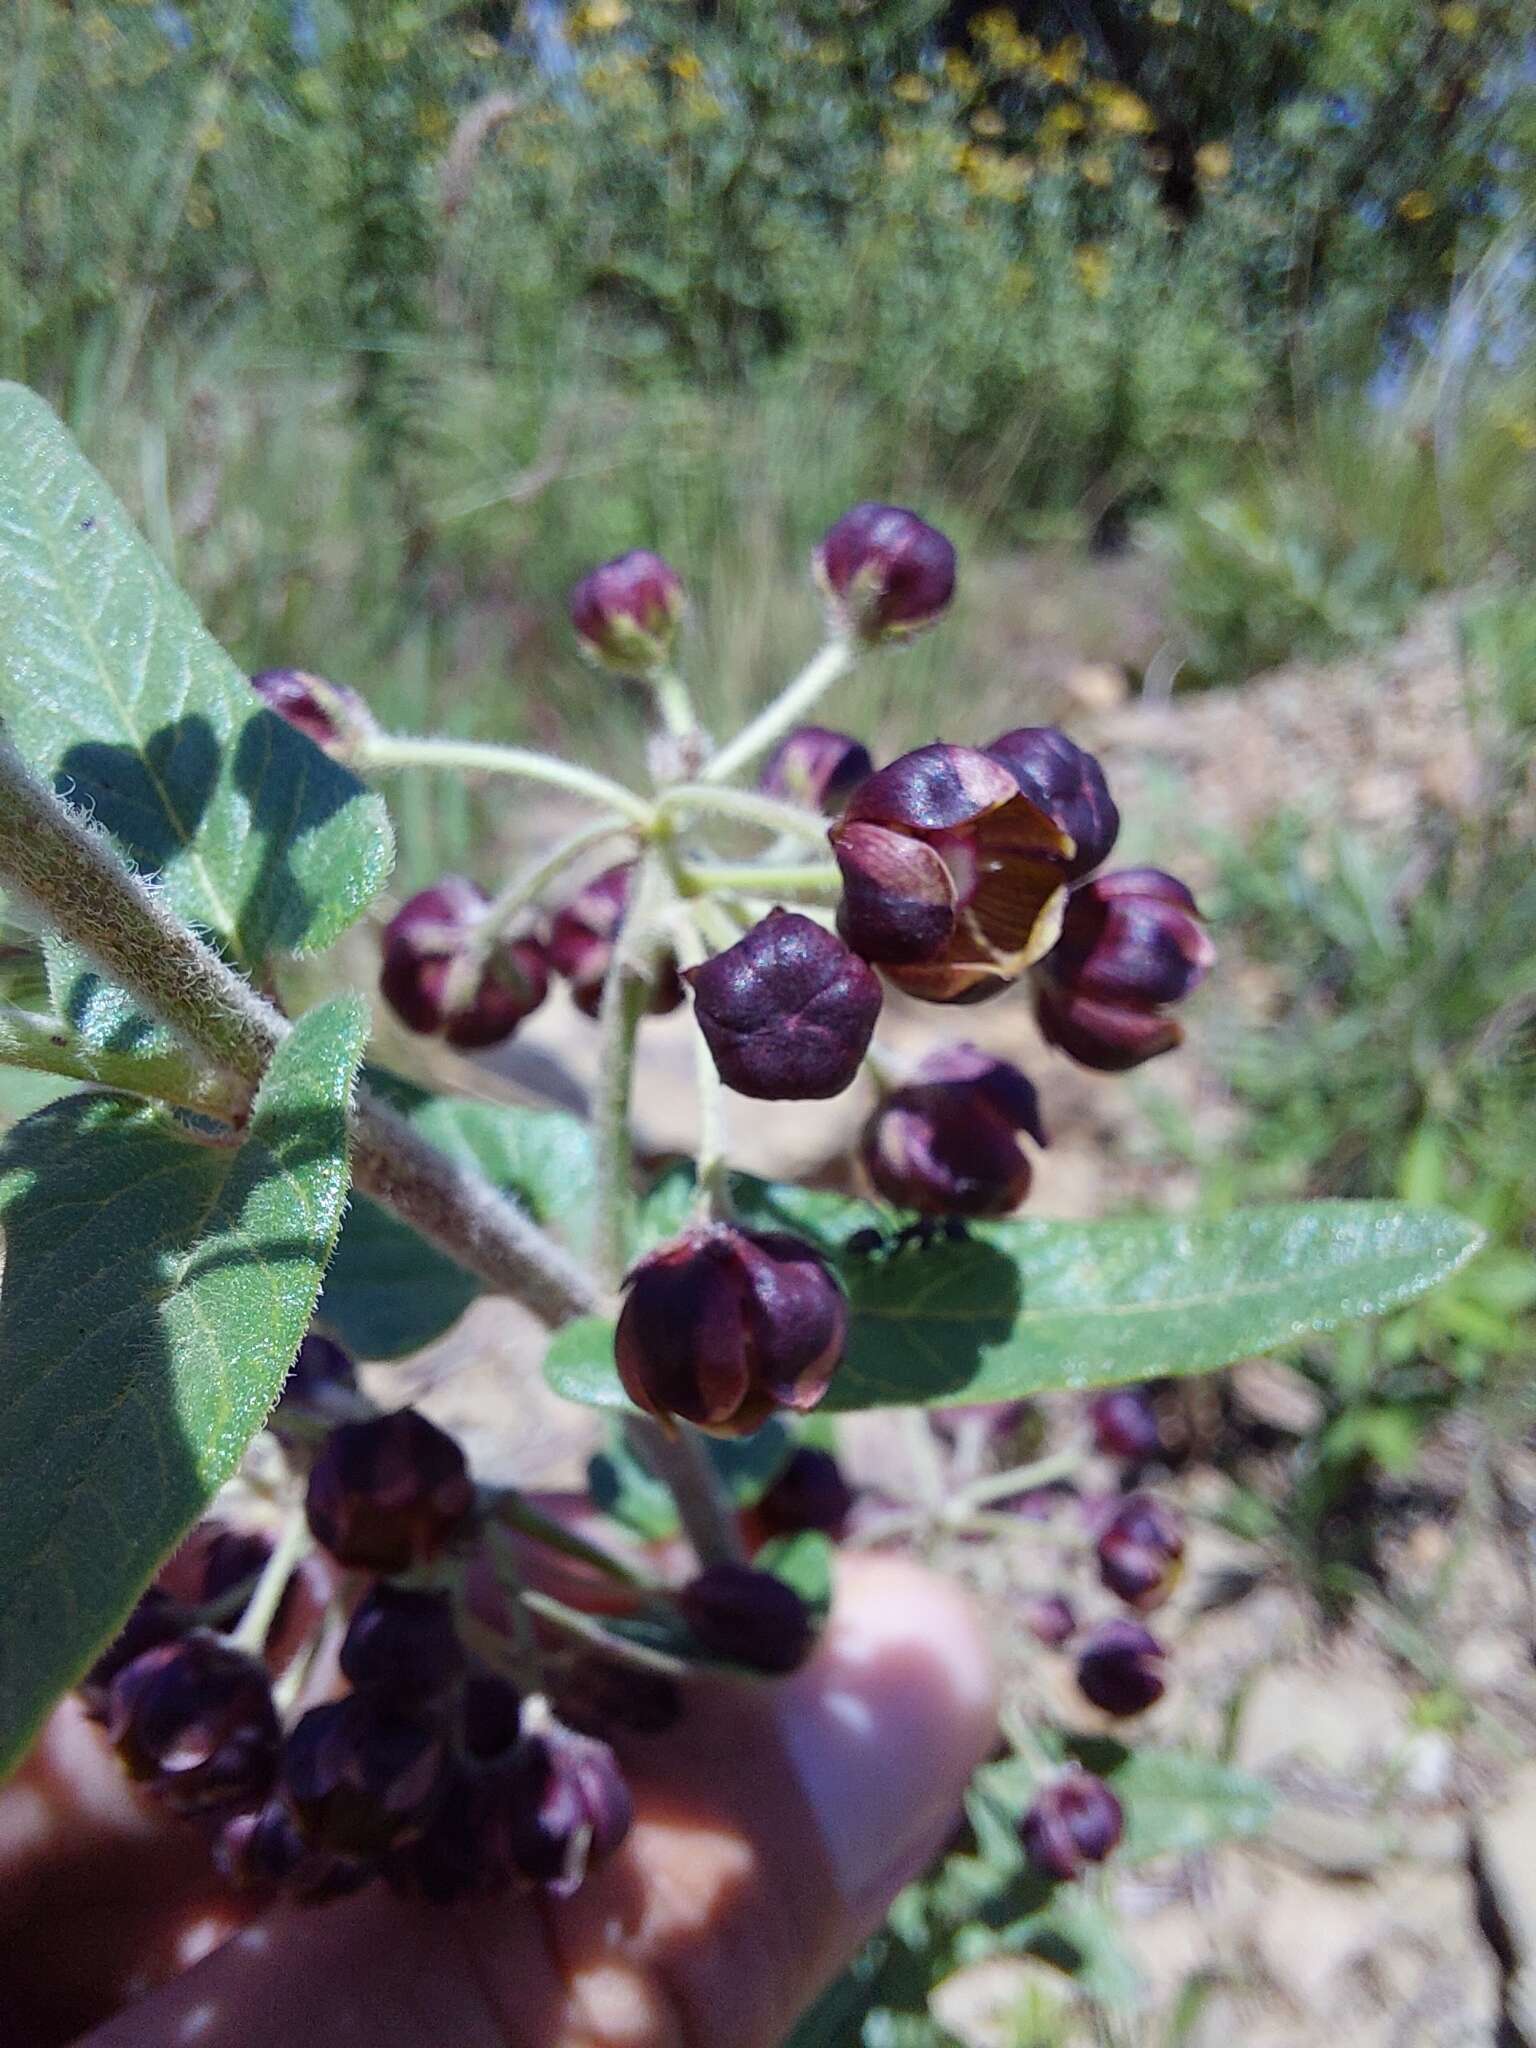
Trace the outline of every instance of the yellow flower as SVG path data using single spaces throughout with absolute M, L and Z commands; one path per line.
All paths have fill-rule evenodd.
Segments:
M 963 146 L 956 154 L 956 165 L 969 189 L 976 197 L 1015 202 L 1022 197 L 1033 175 L 1033 167 L 1028 158 L 1021 155 L 1007 155 L 985 146 Z
M 1000 113 L 994 108 L 984 107 L 971 116 L 970 125 L 973 132 L 980 137 L 994 139 L 1001 137 L 1006 132 L 1006 123 Z
M 982 81 L 982 75 L 978 66 L 960 50 L 950 49 L 944 54 L 944 68 L 947 81 L 953 90 L 963 95 L 970 95 L 979 89 Z
M 1440 18 L 1447 32 L 1461 39 L 1467 39 L 1475 34 L 1478 24 L 1478 13 L 1476 7 L 1461 0 L 1452 0 L 1452 4 L 1448 4 L 1441 9 Z
M 1043 141 L 1049 144 L 1058 142 L 1066 136 L 1079 132 L 1088 124 L 1082 109 L 1075 102 L 1059 101 L 1049 109 L 1040 123 L 1040 134 Z
M 1114 168 L 1111 159 L 1101 152 L 1094 151 L 1083 155 L 1080 160 L 1079 168 L 1085 181 L 1091 185 L 1102 188 L 1110 186 L 1113 182 Z
M 569 32 L 576 37 L 611 32 L 623 26 L 630 19 L 630 10 L 624 0 L 584 0 L 584 4 L 575 9 L 569 19 Z
M 1117 85 L 1096 84 L 1089 87 L 1089 96 L 1096 108 L 1103 126 L 1111 132 L 1121 134 L 1136 134 L 1148 132 L 1154 126 L 1154 119 L 1146 103 L 1133 91 Z
M 667 62 L 667 68 L 673 76 L 686 83 L 694 82 L 702 76 L 703 66 L 697 54 L 690 50 L 684 49 L 672 53 Z
M 826 67 L 835 66 L 843 62 L 846 55 L 844 45 L 836 39 L 823 37 L 811 44 L 809 53 L 814 62 Z
M 1000 41 L 1005 42 L 1018 36 L 1017 24 L 1010 9 L 1000 6 L 986 10 L 974 20 L 972 25 L 974 33 L 990 46 Z
M 1081 37 L 1070 36 L 1041 58 L 1041 68 L 1045 76 L 1053 82 L 1065 86 L 1073 84 L 1080 74 L 1085 47 Z
M 1429 218 L 1435 210 L 1435 201 L 1431 194 L 1421 188 L 1416 188 L 1404 194 L 1397 203 L 1397 212 L 1402 219 L 1413 225 Z
M 492 36 L 481 31 L 475 31 L 466 35 L 464 39 L 465 52 L 472 59 L 478 61 L 492 61 L 501 54 L 500 46 Z
M 221 148 L 226 140 L 226 131 L 216 119 L 209 117 L 198 124 L 192 135 L 193 146 L 200 153 L 211 153 Z
M 1218 141 L 1204 144 L 1195 152 L 1195 164 L 1198 176 L 1209 183 L 1220 183 L 1230 175 L 1234 160 L 1231 146 L 1225 142 Z
M 905 73 L 893 80 L 890 89 L 893 96 L 907 103 L 917 105 L 930 101 L 933 96 L 933 88 L 926 80 L 917 74 Z
M 722 117 L 723 109 L 719 100 L 710 92 L 693 87 L 685 88 L 683 97 L 684 109 L 691 118 L 704 123 L 714 122 Z
M 1102 298 L 1109 287 L 1111 265 L 1109 254 L 1100 244 L 1085 244 L 1074 251 L 1074 262 L 1079 282 L 1086 295 L 1095 299 Z
M 1517 417 L 1507 423 L 1506 431 L 1521 452 L 1529 454 L 1536 453 L 1536 415 L 1525 414 Z

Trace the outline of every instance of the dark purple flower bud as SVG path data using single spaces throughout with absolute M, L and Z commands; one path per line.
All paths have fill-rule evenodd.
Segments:
M 583 654 L 592 662 L 621 674 L 644 675 L 662 666 L 668 659 L 685 606 L 684 588 L 678 574 L 658 555 L 639 548 L 603 564 L 583 577 L 569 593 L 569 614 Z
M 341 1345 L 312 1330 L 303 1340 L 285 1383 L 270 1425 L 282 1437 L 285 1423 L 338 1423 L 355 1414 L 359 1401 L 355 1364 Z
M 611 1855 L 622 1844 L 632 1824 L 633 1808 L 628 1788 L 613 1752 L 606 1744 L 563 1728 L 545 1709 L 542 1727 L 528 1734 L 513 1763 L 507 1791 L 507 1814 L 513 1860 L 523 1875 L 558 1897 L 568 1897 L 578 1889 L 590 1865 Z
M 1064 1646 L 1076 1632 L 1077 1619 L 1071 1604 L 1061 1594 L 1034 1597 L 1025 1603 L 1023 1613 L 1025 1624 L 1035 1638 L 1047 1647 L 1058 1649 Z
M 1157 1455 L 1161 1448 L 1161 1436 L 1156 1409 L 1151 1397 L 1142 1389 L 1134 1387 L 1114 1388 L 1093 1398 L 1088 1405 L 1088 1413 L 1096 1449 L 1103 1455 L 1131 1463 L 1143 1463 Z
M 1183 1000 L 1208 974 L 1216 953 L 1200 922 L 1193 896 L 1182 883 L 1156 869 L 1131 869 L 1100 876 L 1071 891 L 1058 943 L 1044 961 L 1036 1014 L 1047 1039 L 1080 1063 L 1101 1071 L 1123 1071 L 1179 1044 L 1183 1028 L 1164 1014 L 1166 1006 Z
M 935 623 L 951 601 L 955 587 L 956 555 L 948 538 L 907 509 L 862 502 L 833 523 L 813 552 L 813 571 L 839 629 L 872 643 L 907 637 Z
M 1024 1199 L 1032 1180 L 1032 1166 L 1016 1134 L 1024 1130 L 1039 1144 L 1047 1143 L 1034 1087 L 1017 1068 L 966 1043 L 938 1048 L 921 1062 L 909 1081 L 886 1095 L 868 1120 L 861 1141 L 862 1160 L 876 1190 L 891 1203 L 923 1214 L 980 1217 L 1006 1215 Z
M 608 869 L 585 884 L 575 897 L 553 918 L 547 952 L 552 968 L 569 983 L 573 1000 L 585 1015 L 596 1018 L 615 942 L 627 909 L 633 865 L 627 864 Z M 669 955 L 659 969 L 649 1004 L 650 1015 L 661 1015 L 677 1007 L 683 1001 L 683 987 L 674 961 Z
M 434 1556 L 457 1533 L 472 1507 L 475 1492 L 458 1443 L 415 1410 L 407 1408 L 366 1421 L 341 1425 L 330 1433 L 311 1470 L 305 1506 L 312 1534 L 340 1564 L 384 1573 L 401 1572 Z
M 1174 1510 L 1150 1494 L 1130 1494 L 1121 1501 L 1098 1536 L 1097 1551 L 1100 1578 L 1107 1590 L 1144 1613 L 1162 1604 L 1171 1595 L 1182 1572 L 1185 1543 L 1182 1521 Z
M 377 725 L 362 698 L 353 690 L 310 672 L 291 668 L 276 668 L 259 672 L 250 678 L 251 687 L 267 708 L 328 752 L 344 756 L 349 747 L 376 734 Z
M 856 1500 L 833 1453 L 814 1445 L 800 1445 L 750 1512 L 759 1541 L 813 1530 L 837 1541 L 842 1537 Z
M 514 1686 L 490 1672 L 477 1671 L 470 1675 L 464 1689 L 461 1713 L 462 1742 L 466 1756 L 478 1764 L 490 1764 L 502 1759 L 515 1747 L 521 1732 L 521 1698 Z
M 1184 1041 L 1184 1029 L 1178 1020 L 1156 1011 L 1143 1011 L 1062 992 L 1043 982 L 1036 992 L 1035 1015 L 1045 1040 L 1082 1066 L 1097 1072 L 1122 1073 L 1177 1047 Z
M 544 948 L 531 938 L 499 939 L 486 948 L 481 930 L 489 901 L 481 890 L 463 876 L 449 875 L 409 899 L 384 929 L 381 989 L 390 1006 L 410 1030 L 425 1035 L 439 1035 L 456 1048 L 471 1050 L 503 1042 L 541 1004 L 548 989 L 549 963 Z
M 645 1257 L 630 1273 L 614 1344 L 619 1375 L 630 1400 L 655 1417 L 676 1416 L 721 1435 L 750 1435 L 778 1407 L 806 1411 L 820 1401 L 843 1354 L 847 1323 L 846 1302 L 829 1268 L 809 1245 L 787 1233 L 747 1231 L 726 1224 L 693 1230 Z
M 1020 1823 L 1020 1836 L 1030 1864 L 1042 1876 L 1067 1883 L 1079 1877 L 1085 1865 L 1103 1862 L 1119 1843 L 1125 1818 L 1118 1798 L 1103 1780 L 1074 1763 L 1041 1790 Z
M 773 1574 L 729 1561 L 708 1566 L 678 1592 L 676 1606 L 702 1649 L 715 1658 L 774 1675 L 788 1674 L 806 1661 L 815 1645 L 815 1633 L 810 1613 L 794 1589 Z
M 1077 1664 L 1077 1682 L 1086 1699 L 1106 1713 L 1119 1717 L 1130 1717 L 1144 1712 L 1163 1697 L 1165 1653 L 1160 1642 L 1138 1623 L 1118 1618 L 1098 1626 L 1081 1647 Z
M 998 762 L 973 749 L 937 743 L 904 756 L 862 783 L 829 834 L 844 882 L 838 927 L 854 950 L 877 965 L 906 993 L 934 1002 L 973 1001 L 1003 989 L 1054 944 L 1060 927 L 1071 841 Z
M 679 1723 L 685 1708 L 680 1687 L 666 1675 L 620 1664 L 609 1658 L 594 1655 L 577 1658 L 559 1677 L 554 1703 L 561 1721 L 579 1733 L 607 1739 L 617 1731 L 644 1736 L 664 1734 Z
M 723 1081 L 740 1094 L 766 1100 L 825 1099 L 840 1093 L 856 1078 L 882 1005 L 879 977 L 835 935 L 802 914 L 775 908 L 736 943 L 683 975 L 694 991 L 695 1015 Z
M 384 1877 L 397 1894 L 441 1905 L 502 1890 L 519 1875 L 513 1861 L 504 1787 L 479 1773 L 457 1773 L 450 1777 L 421 1835 L 391 1853 L 384 1861 Z
M 291 1812 L 280 1798 L 271 1799 L 257 1811 L 238 1814 L 225 1823 L 213 1845 L 213 1862 L 223 1879 L 239 1892 L 280 1892 L 302 1903 L 319 1903 L 354 1892 L 370 1881 L 374 1871 L 367 1862 L 334 1856 L 307 1844 Z
M 444 1782 L 444 1743 L 435 1728 L 419 1717 L 402 1712 L 372 1694 L 361 1693 L 308 1710 L 289 1735 L 282 1756 L 282 1788 L 308 1844 L 344 1856 L 373 1857 L 420 1833 L 428 1822 Z
M 266 1672 L 261 1665 L 212 1632 L 201 1631 L 147 1650 L 118 1672 L 111 1685 L 106 1718 L 108 1735 L 130 1773 L 177 1813 L 190 1816 L 260 1802 L 270 1789 L 277 1762 L 279 1726 Z
M 760 778 L 760 787 L 767 793 L 831 815 L 838 813 L 858 786 L 873 772 L 873 760 L 866 746 L 851 736 L 820 726 L 804 726 L 790 731 L 770 756 Z
M 150 1586 L 140 1598 L 118 1635 L 107 1645 L 80 1680 L 78 1690 L 85 1710 L 94 1721 L 106 1721 L 111 1684 L 120 1671 L 148 1650 L 175 1641 L 188 1634 L 195 1623 L 187 1606 L 157 1586 Z
M 1066 863 L 1068 877 L 1075 880 L 1097 868 L 1111 851 L 1118 835 L 1120 819 L 1098 761 L 1054 727 L 1020 728 L 1002 735 L 984 750 L 1012 773 L 1021 791 L 1041 808 L 1074 843 L 1075 850 Z
M 358 1691 L 374 1691 L 402 1705 L 423 1704 L 452 1690 L 462 1675 L 466 1659 L 457 1634 L 452 1602 L 445 1593 L 401 1587 L 384 1581 L 369 1589 L 354 1612 L 339 1655 L 342 1673 Z

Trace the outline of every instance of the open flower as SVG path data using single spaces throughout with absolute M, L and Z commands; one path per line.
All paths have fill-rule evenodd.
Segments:
M 845 882 L 838 926 L 850 945 L 908 994 L 938 1002 L 975 1001 L 1012 983 L 1055 944 L 1065 906 L 1068 865 L 1076 850 L 1072 837 L 1021 789 L 1014 775 L 998 761 L 972 748 L 936 743 L 907 754 L 863 783 L 829 836 Z

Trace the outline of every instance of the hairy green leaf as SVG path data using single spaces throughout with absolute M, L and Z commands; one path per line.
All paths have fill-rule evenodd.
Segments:
M 593 1208 L 594 1170 L 590 1136 L 582 1122 L 566 1114 L 433 1096 L 383 1072 L 373 1071 L 369 1082 L 425 1135 L 456 1160 L 479 1169 L 499 1188 L 516 1196 L 540 1225 L 555 1228 L 578 1253 L 588 1244 Z M 381 1359 L 404 1356 L 436 1338 L 455 1322 L 479 1292 L 475 1279 L 365 1197 L 352 1204 L 325 1287 L 320 1318 L 339 1340 L 363 1357 Z
M 849 1293 L 852 1316 L 848 1352 L 824 1404 L 828 1411 L 992 1401 L 1201 1371 L 1319 1334 L 1409 1301 L 1452 1273 L 1478 1250 L 1482 1232 L 1450 1212 L 1383 1202 L 1323 1202 L 1261 1208 L 1212 1219 L 1141 1218 L 1085 1224 L 1030 1220 L 976 1226 L 967 1239 L 852 1256 L 843 1250 L 853 1231 L 878 1224 L 881 1212 L 840 1196 L 744 1180 L 735 1183 L 738 1213 L 748 1225 L 792 1229 L 816 1243 L 838 1268 Z M 545 1361 L 555 1391 L 593 1406 L 624 1405 L 612 1358 L 611 1327 L 585 1318 L 561 1330 Z
M 6 1253 L 0 1304 L 0 1657 L 0 1768 L 13 1761 L 49 1704 L 109 1638 L 163 1558 L 232 1471 L 275 1400 L 307 1326 L 347 1197 L 346 1113 L 369 1022 L 361 999 L 346 997 L 305 1015 L 274 1059 L 238 1148 L 203 1143 L 166 1110 L 101 1092 L 69 1095 L 16 1126 L 0 1146 L 0 1218 Z
M 309 951 L 329 943 L 357 917 L 388 876 L 394 846 L 383 802 L 303 736 L 266 711 L 44 401 L 18 385 L 0 383 L 0 716 L 25 759 L 107 830 L 142 873 L 160 876 L 173 906 L 246 966 L 257 966 L 275 950 Z

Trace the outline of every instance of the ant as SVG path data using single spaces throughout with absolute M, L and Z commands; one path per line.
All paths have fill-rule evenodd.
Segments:
M 967 1223 L 961 1218 L 921 1217 L 912 1223 L 887 1234 L 874 1227 L 864 1227 L 852 1233 L 845 1243 L 844 1250 L 848 1256 L 858 1258 L 895 1255 L 908 1250 L 925 1251 L 940 1242 L 955 1243 L 968 1242 L 970 1234 Z

